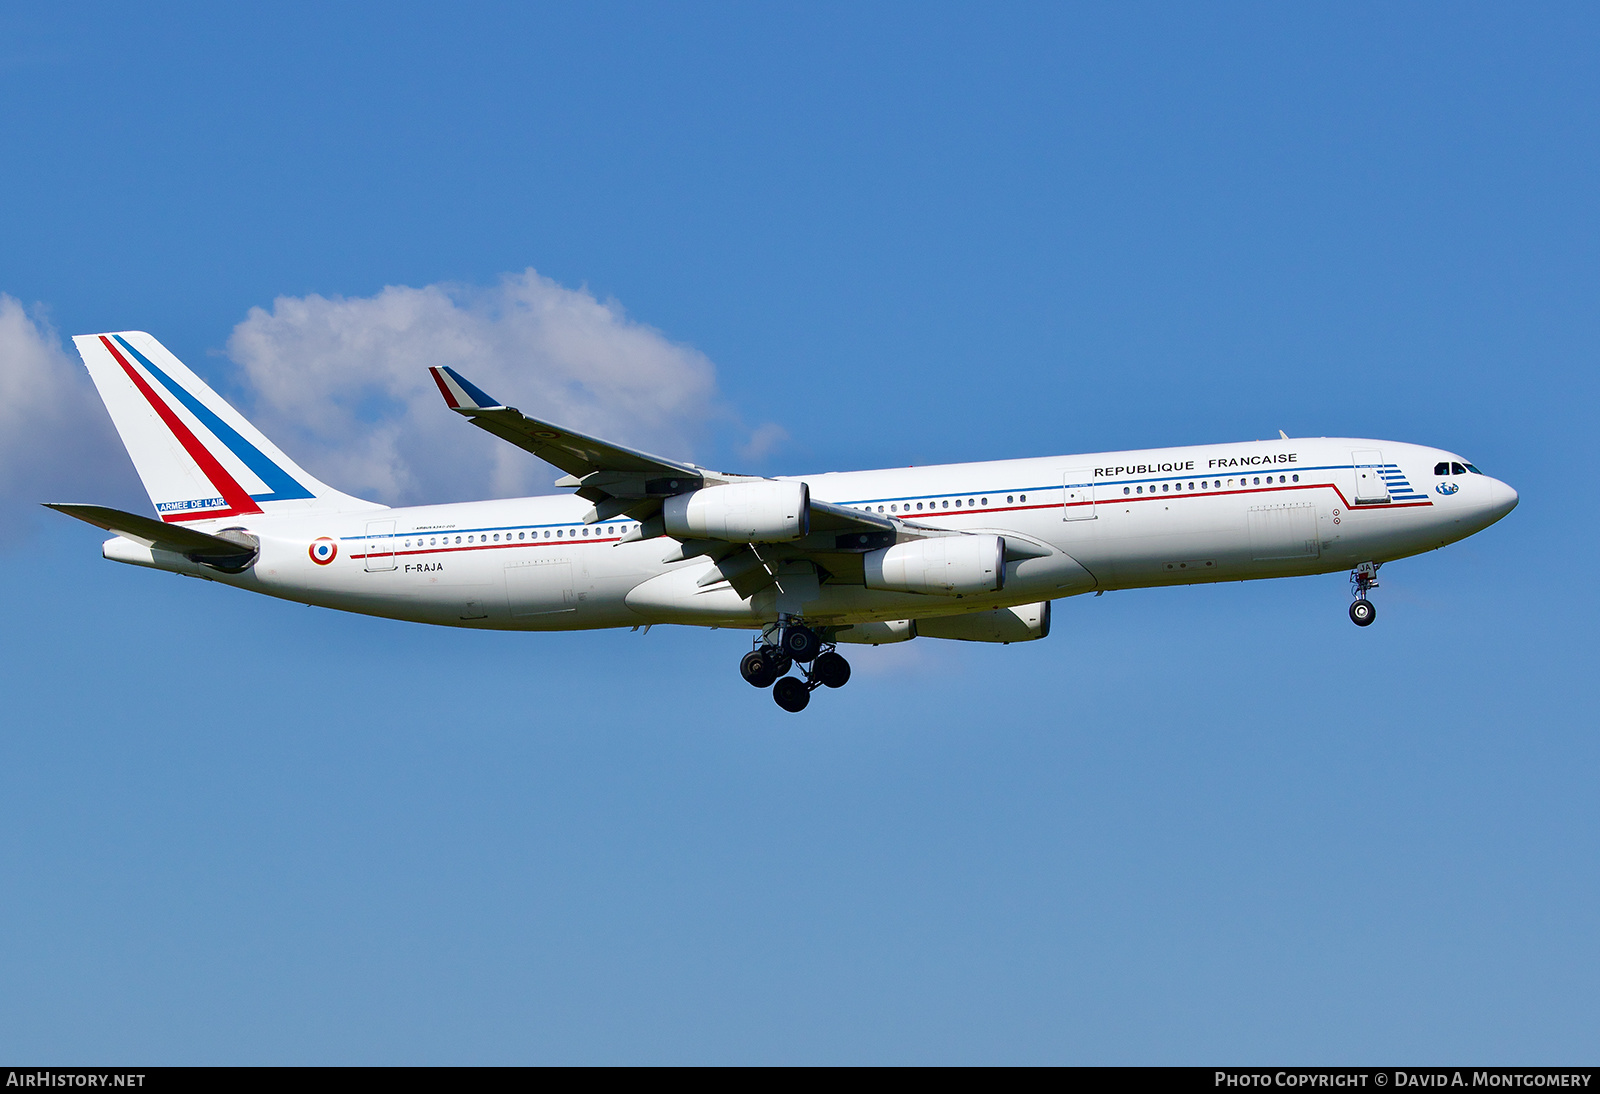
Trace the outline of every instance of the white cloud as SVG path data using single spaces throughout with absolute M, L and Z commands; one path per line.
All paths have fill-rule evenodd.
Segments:
M 129 472 L 107 417 L 77 357 L 64 349 L 54 329 L 41 316 L 31 315 L 16 298 L 0 293 L 0 502 L 10 526 L 30 504 L 51 500 L 83 501 L 126 500 Z
M 233 331 L 226 350 L 238 367 L 232 386 L 240 409 L 295 459 L 339 490 L 400 504 L 548 492 L 560 472 L 520 449 L 481 432 L 447 409 L 426 368 L 449 364 L 486 391 L 528 413 L 662 455 L 691 460 L 712 426 L 739 427 L 718 394 L 714 366 L 703 354 L 627 317 L 619 304 L 567 289 L 529 269 L 488 288 L 456 285 L 387 288 L 368 298 L 280 297 L 269 310 L 255 307 Z M 46 500 L 99 502 L 146 512 L 148 503 L 82 364 L 39 313 L 0 293 L 0 523 L 11 528 L 25 509 Z M 787 436 L 778 426 L 764 426 L 747 435 L 744 458 L 758 461 Z
M 740 448 L 740 454 L 746 459 L 757 461 L 764 459 L 790 440 L 790 433 L 783 427 L 775 423 L 767 423 L 752 430 L 748 441 Z
M 228 341 L 228 355 L 241 366 L 254 420 L 287 452 L 332 486 L 376 500 L 405 503 L 546 492 L 559 472 L 517 448 L 477 430 L 446 408 L 429 374 L 429 365 L 451 365 L 481 389 L 529 414 L 666 456 L 690 459 L 704 428 L 727 415 L 719 401 L 713 364 L 702 354 L 626 317 L 620 305 L 560 285 L 530 269 L 489 288 L 442 284 L 416 288 L 391 286 L 369 298 L 279 297 L 270 310 L 253 308 Z

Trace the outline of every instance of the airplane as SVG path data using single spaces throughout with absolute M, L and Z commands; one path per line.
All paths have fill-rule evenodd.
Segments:
M 399 620 L 489 630 L 557 631 L 678 624 L 753 631 L 739 672 L 789 712 L 803 710 L 817 687 L 841 688 L 851 675 L 839 644 L 886 644 L 922 638 L 1009 643 L 1046 638 L 1054 600 L 1094 592 L 1350 571 L 1350 619 L 1365 628 L 1377 617 L 1370 595 L 1382 565 L 1463 539 L 1500 520 L 1518 504 L 1518 492 L 1457 454 L 1417 444 L 1350 438 L 1295 438 L 945 465 L 772 477 L 725 473 L 623 447 L 525 414 L 487 395 L 448 365 L 430 369 L 448 409 L 559 469 L 567 494 L 394 508 L 344 495 L 299 467 L 148 333 L 132 331 L 75 337 L 75 344 L 154 505 L 156 518 L 93 505 L 49 503 L 50 507 L 115 534 L 101 548 L 106 559 L 198 577 L 283 599 Z

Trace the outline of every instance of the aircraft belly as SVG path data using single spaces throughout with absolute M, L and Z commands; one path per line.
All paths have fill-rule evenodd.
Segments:
M 697 582 L 710 566 L 705 566 L 682 566 L 647 580 L 635 586 L 624 595 L 623 601 L 628 609 L 649 622 L 677 622 L 707 625 L 721 623 L 733 624 L 755 622 L 758 618 L 750 600 L 742 598 L 725 582 L 703 587 Z

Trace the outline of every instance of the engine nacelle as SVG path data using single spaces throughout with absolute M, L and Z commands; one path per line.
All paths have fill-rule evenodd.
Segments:
M 968 641 L 1006 643 L 1036 640 L 1049 636 L 1052 604 L 1048 601 L 1038 603 L 953 616 L 920 619 L 916 621 L 916 633 L 923 637 Z
M 1003 536 L 956 535 L 907 542 L 866 554 L 864 558 L 866 588 L 883 591 L 957 595 L 998 591 L 1003 587 L 1005 575 Z
M 804 482 L 759 481 L 734 483 L 704 488 L 667 498 L 662 513 L 666 534 L 680 538 L 718 539 L 738 542 L 784 542 L 802 537 L 809 532 L 809 490 Z

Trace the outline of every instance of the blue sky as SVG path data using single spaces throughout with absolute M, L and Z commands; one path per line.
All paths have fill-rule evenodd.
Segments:
M 1594 437 L 1600 17 L 1588 6 L 1004 6 L 162 7 L 6 5 L 0 18 L 0 285 L 28 342 L 0 343 L 4 630 L 0 632 L 0 1057 L 53 1062 L 1559 1062 L 1594 1055 L 1600 882 L 1593 507 L 1582 492 Z M 1292 435 L 1363 435 L 1449 446 L 1520 489 L 1520 509 L 1471 541 L 1385 568 L 1375 628 L 1349 625 L 1343 575 L 1067 600 L 1046 642 L 999 648 L 929 641 L 855 654 L 857 680 L 794 719 L 735 675 L 742 636 L 685 630 L 552 636 L 459 633 L 334 614 L 102 562 L 95 531 L 32 510 L 41 499 L 148 505 L 52 333 L 149 329 L 326 478 L 367 468 L 363 430 L 401 422 L 417 435 L 396 500 L 486 496 L 546 469 L 512 467 L 393 386 L 287 386 L 307 311 L 348 317 L 427 296 L 444 320 L 502 333 L 497 292 L 533 268 L 544 300 L 590 314 L 596 354 L 629 344 L 662 371 L 666 416 L 610 405 L 637 377 L 580 380 L 502 355 L 483 364 L 514 396 L 565 399 L 631 437 L 677 437 L 703 463 L 777 474 Z M 343 413 L 300 437 L 291 419 L 322 401 Z

